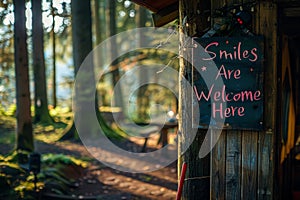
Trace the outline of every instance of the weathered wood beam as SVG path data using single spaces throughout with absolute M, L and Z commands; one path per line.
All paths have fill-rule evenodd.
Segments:
M 182 58 L 180 60 L 180 71 L 179 102 L 179 128 L 180 132 L 179 137 L 179 155 L 178 162 L 179 174 L 182 162 L 186 162 L 188 166 L 182 194 L 182 199 L 186 199 L 190 200 L 197 199 L 206 200 L 210 199 L 210 155 L 208 155 L 204 158 L 199 158 L 199 151 L 205 137 L 207 130 L 198 130 L 198 131 L 193 141 L 185 153 L 184 149 L 187 144 L 187 141 L 191 140 L 191 134 L 196 131 L 193 127 L 193 114 L 192 91 L 188 88 L 192 87 L 187 82 L 191 83 L 193 79 L 193 68 L 192 64 Z M 209 26 L 209 22 L 207 21 L 207 17 L 203 14 L 205 10 L 210 10 L 210 0 L 179 0 L 180 30 L 180 45 L 182 49 L 187 43 L 186 35 L 191 37 L 196 36 L 200 37 Z M 184 52 L 185 56 L 183 57 L 191 58 L 193 52 L 188 50 Z M 183 81 L 184 79 L 188 82 Z
M 153 13 L 152 16 L 154 23 L 155 27 L 160 27 L 178 18 L 179 14 L 178 6 L 178 2 L 171 5 L 160 10 L 156 13 Z
M 258 199 L 273 199 L 274 183 L 274 178 L 276 173 L 274 169 L 275 167 L 275 160 L 276 148 L 278 148 L 276 145 L 277 110 L 274 108 L 278 108 L 277 101 L 277 82 L 278 40 L 278 15 L 277 17 L 278 9 L 277 4 L 268 1 L 264 1 L 257 4 L 256 10 L 256 22 L 255 20 L 256 33 L 264 36 L 265 48 L 264 53 L 265 59 L 264 68 L 264 91 L 265 97 L 264 120 L 264 124 L 266 131 L 259 134 L 258 157 Z

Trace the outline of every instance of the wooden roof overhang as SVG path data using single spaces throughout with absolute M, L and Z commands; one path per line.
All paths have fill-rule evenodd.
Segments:
M 160 27 L 178 18 L 179 14 L 179 1 L 177 0 L 130 0 L 133 2 L 148 9 L 154 13 L 152 15 L 155 27 Z

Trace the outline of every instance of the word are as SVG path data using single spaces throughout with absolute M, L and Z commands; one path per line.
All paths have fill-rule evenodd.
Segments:
M 225 69 L 224 65 L 221 65 L 220 69 L 219 69 L 217 74 L 215 78 L 216 81 L 218 78 L 223 76 L 226 79 L 232 79 L 230 78 L 236 79 L 240 79 L 241 71 L 240 69 L 236 69 L 232 70 Z

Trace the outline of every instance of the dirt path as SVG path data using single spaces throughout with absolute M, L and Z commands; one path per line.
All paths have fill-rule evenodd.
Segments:
M 36 141 L 35 144 L 35 151 L 44 154 L 53 153 L 71 155 L 80 158 L 85 157 L 91 160 L 90 165 L 84 170 L 84 175 L 76 180 L 76 188 L 70 188 L 70 191 L 73 195 L 73 199 L 81 199 L 124 200 L 144 200 L 157 199 L 162 200 L 175 199 L 177 187 L 177 160 L 168 166 L 159 170 L 147 173 L 127 173 L 112 169 L 95 160 L 92 156 L 81 143 L 69 141 L 61 142 L 47 143 Z M 120 146 L 125 149 L 130 149 L 137 152 L 140 151 L 144 141 L 143 139 L 134 139 L 132 140 L 119 143 Z M 13 144 L 8 141 L 0 145 L 0 154 L 4 155 L 8 153 L 13 149 Z M 157 135 L 148 140 L 147 150 L 152 151 L 160 147 L 157 145 L 158 137 Z M 4 128 L 0 125 L 0 134 L 10 134 L 10 129 Z M 56 197 L 51 197 L 47 199 L 59 199 Z
M 128 199 L 137 200 L 160 199 L 160 200 L 175 199 L 177 187 L 177 167 L 176 161 L 168 166 L 159 170 L 147 173 L 131 173 L 118 171 L 108 167 L 93 158 L 81 143 L 68 141 L 64 142 L 47 143 L 36 141 L 35 144 L 35 150 L 42 154 L 54 153 L 74 156 L 80 158 L 85 157 L 91 160 L 90 165 L 84 170 L 84 175 L 76 180 L 76 188 L 70 188 L 70 191 L 73 195 L 74 199 L 91 199 L 124 200 Z M 0 144 L 0 154 L 7 154 L 12 150 L 13 146 L 12 144 Z M 58 199 L 57 195 L 52 197 L 48 199 Z M 127 145 L 132 146 L 133 144 L 127 142 Z M 132 148 L 141 148 L 138 144 L 137 147 Z M 151 141 L 148 147 L 151 148 Z
M 93 159 L 90 165 L 85 171 L 83 176 L 76 181 L 78 188 L 70 189 L 75 196 L 83 198 L 99 196 L 102 199 L 118 200 L 116 199 L 139 199 L 143 200 L 152 199 L 173 199 L 176 197 L 177 183 L 177 176 L 176 161 L 167 167 L 153 172 L 145 173 L 126 173 L 112 169 Z M 48 144 L 41 142 L 36 142 L 36 150 L 40 153 L 62 153 L 79 157 L 91 157 L 83 145 L 71 142 L 57 142 L 52 144 Z

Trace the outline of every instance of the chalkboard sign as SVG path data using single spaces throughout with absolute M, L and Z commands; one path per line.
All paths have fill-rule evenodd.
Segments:
M 236 129 L 259 130 L 263 129 L 263 63 L 263 37 L 253 36 L 255 37 L 227 37 L 193 38 L 193 65 L 195 69 L 193 77 L 193 89 L 199 108 L 200 120 L 198 125 L 205 126 L 216 123 L 221 120 L 226 128 Z

